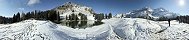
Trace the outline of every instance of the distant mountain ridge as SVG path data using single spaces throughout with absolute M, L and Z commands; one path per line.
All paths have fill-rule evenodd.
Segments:
M 115 15 L 115 17 L 119 17 L 123 16 L 121 17 L 134 18 L 143 18 L 155 20 L 160 20 L 158 19 L 165 18 L 172 19 L 176 18 L 179 14 L 173 13 L 174 12 L 169 12 L 169 11 L 163 8 L 159 8 L 153 9 L 149 7 L 145 7 L 137 10 L 134 10 L 130 12 L 123 14 L 119 14 Z

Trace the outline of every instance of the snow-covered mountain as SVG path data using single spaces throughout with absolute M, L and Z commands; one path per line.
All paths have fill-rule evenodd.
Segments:
M 124 17 L 138 18 L 148 18 L 149 20 L 149 18 L 154 20 L 158 20 L 158 19 L 163 17 L 168 18 L 172 19 L 170 18 L 175 18 L 179 15 L 178 14 L 170 12 L 167 10 L 163 8 L 151 9 L 153 8 L 147 7 L 143 7 L 145 8 L 134 10 L 133 11 L 123 14 L 117 14 L 116 17 L 122 17 L 119 15 L 124 15 Z
M 82 5 L 77 4 L 72 2 L 67 2 L 61 6 L 55 8 L 52 10 L 55 10 L 59 12 L 61 17 L 65 18 L 65 17 L 70 15 L 73 14 L 78 15 L 80 13 L 84 14 L 85 15 L 86 15 L 88 20 L 94 20 L 93 14 L 94 15 L 93 13 L 95 12 L 92 10 L 92 8 Z M 77 17 L 80 18 L 80 17 L 81 16 Z
M 163 8 L 156 8 L 158 9 L 154 9 L 153 13 L 150 15 L 153 15 L 155 17 L 165 17 L 170 18 L 174 18 L 178 16 L 178 14 L 171 12 L 170 12 L 167 10 Z

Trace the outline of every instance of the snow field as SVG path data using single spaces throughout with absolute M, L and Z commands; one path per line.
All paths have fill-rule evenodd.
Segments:
M 189 27 L 188 27 L 189 25 L 185 23 L 179 23 L 179 22 L 175 20 L 171 21 L 171 25 L 169 28 L 167 21 L 153 21 L 145 19 L 137 18 L 113 18 L 109 19 L 101 20 L 105 23 L 104 24 L 88 28 L 84 29 L 74 29 L 69 27 L 63 26 L 62 25 L 53 23 L 49 21 L 30 20 L 28 20 L 16 23 L 10 24 L 2 24 L 0 27 L 0 39 L 3 40 L 38 40 L 82 40 L 80 39 L 87 40 L 161 40 L 165 39 L 172 40 L 185 40 L 189 39 Z

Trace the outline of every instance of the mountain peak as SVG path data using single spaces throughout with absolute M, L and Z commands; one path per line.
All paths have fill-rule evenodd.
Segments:
M 72 2 L 65 2 L 67 3 L 63 3 L 65 4 L 56 8 L 53 9 L 60 13 L 60 15 L 62 18 L 66 18 L 64 17 L 68 16 L 72 14 L 74 14 L 78 15 L 80 13 L 86 15 L 87 15 L 87 19 L 89 19 L 89 21 L 91 17 L 91 21 L 92 20 L 95 20 L 93 19 L 92 18 L 95 18 L 93 17 L 94 13 L 93 15 L 94 11 L 93 12 L 92 8 L 82 5 L 77 4 Z
M 161 7 L 153 10 L 157 11 L 167 11 L 167 10 Z
M 143 8 L 142 9 L 142 10 L 151 11 L 153 11 L 153 9 L 149 7 L 145 7 Z
M 153 9 L 149 7 L 145 7 L 140 9 L 134 10 L 131 12 L 140 12 L 147 11 L 151 11 L 149 12 L 153 11 Z
M 149 17 L 154 20 L 158 20 L 158 19 L 163 17 L 170 18 L 177 18 L 175 17 L 179 15 L 178 14 L 171 12 L 170 12 L 165 9 L 161 7 L 160 8 L 152 9 L 149 7 L 145 7 L 143 8 L 129 12 L 130 13 L 126 13 L 128 14 L 124 16 L 127 17 L 139 18 L 137 17 L 144 18 Z M 121 16 L 117 15 L 115 15 L 119 17 Z
M 144 9 L 152 9 L 149 7 L 143 7 L 145 8 L 141 8 Z
M 67 5 L 78 5 L 78 4 L 71 2 L 67 2 L 63 4 L 66 6 Z
M 86 7 L 86 6 L 74 3 L 75 2 L 67 2 L 63 4 L 63 6 L 67 6 L 76 7 Z

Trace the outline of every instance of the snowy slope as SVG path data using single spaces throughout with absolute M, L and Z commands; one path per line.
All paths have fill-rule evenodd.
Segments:
M 189 38 L 188 31 L 189 33 L 189 28 L 188 30 L 189 26 L 188 28 L 189 25 L 184 23 L 178 23 L 180 22 L 173 20 L 172 22 L 171 20 L 171 25 L 169 28 L 168 23 L 167 21 L 153 21 L 144 19 L 136 18 L 125 18 L 123 19 L 113 18 L 109 20 L 105 23 L 110 23 L 114 30 L 113 30 L 117 35 L 123 39 L 128 40 L 166 40 L 164 39 L 173 40 L 177 40 L 175 39 L 180 40 L 185 40 Z
M 112 30 L 110 26 L 105 24 L 89 28 L 83 29 L 74 29 L 69 27 L 63 26 L 59 24 L 55 24 L 49 21 L 45 21 L 31 20 L 25 20 L 27 21 L 18 22 L 20 23 L 8 24 L 0 26 L 0 40 L 15 40 L 13 39 L 20 40 L 73 40 L 86 39 L 101 40 L 105 40 L 113 38 L 115 39 L 117 39 L 112 36 L 117 36 L 115 34 L 111 34 L 112 32 Z M 111 35 L 112 37 L 110 38 Z
M 81 13 L 85 15 L 86 15 L 88 20 L 94 20 L 93 14 L 94 15 L 93 13 L 95 12 L 92 10 L 92 8 L 85 6 L 77 4 L 71 2 L 67 2 L 64 4 L 62 5 L 64 6 L 60 6 L 53 9 L 54 10 L 58 11 L 59 13 L 60 11 L 60 16 L 63 17 L 70 16 L 68 15 L 74 14 L 79 15 L 77 14 Z M 80 17 L 79 16 L 79 18 L 80 18 Z
M 176 39 L 181 40 L 185 40 L 189 38 L 189 34 L 188 36 L 189 30 L 189 24 L 182 23 L 178 23 L 180 22 L 173 20 L 172 22 L 171 20 L 171 24 L 170 28 L 167 21 L 154 21 L 138 18 L 112 18 L 110 19 L 106 19 L 102 21 L 106 24 L 104 24 L 100 25 L 89 28 L 83 29 L 74 29 L 69 27 L 63 26 L 59 24 L 55 24 L 49 21 L 44 21 L 32 20 L 28 20 L 12 24 L 2 24 L 0 27 L 0 40 L 5 39 L 9 40 L 7 39 L 14 40 L 12 39 L 21 40 L 34 40 L 32 39 L 41 40 L 74 40 L 78 40 L 82 39 L 87 40 L 159 40 L 163 39 L 176 40 Z
M 56 24 L 52 23 L 53 22 L 44 21 L 30 20 L 25 20 L 27 21 L 18 22 L 20 23 L 9 24 L 1 26 L 0 27 L 0 39 L 2 39 L 15 40 L 15 39 L 18 40 L 46 40 L 53 39 L 57 39 L 56 36 L 52 35 L 55 33 L 53 32 L 52 31 L 57 27 Z
M 150 18 L 154 20 L 156 20 L 162 17 L 171 18 L 175 18 L 179 15 L 178 14 L 170 12 L 167 10 L 163 8 L 160 8 L 154 9 L 147 7 L 143 7 L 145 8 L 134 10 L 133 11 L 123 14 L 118 14 L 114 16 L 118 17 L 122 17 L 119 15 L 124 15 L 124 17 L 126 17 L 131 18 L 129 17 L 136 18 Z

